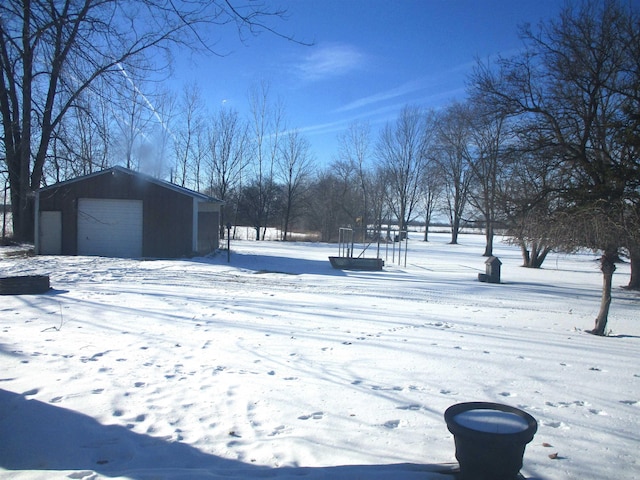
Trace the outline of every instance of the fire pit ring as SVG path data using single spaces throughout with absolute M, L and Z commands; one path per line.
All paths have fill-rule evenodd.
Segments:
M 45 293 L 50 289 L 50 280 L 48 275 L 27 275 L 25 276 L 20 276 L 0 277 L 0 295 L 38 294 Z

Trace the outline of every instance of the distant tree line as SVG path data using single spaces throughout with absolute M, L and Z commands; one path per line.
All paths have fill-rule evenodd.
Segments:
M 451 227 L 451 243 L 457 243 L 460 230 L 468 224 L 483 226 L 486 237 L 485 257 L 492 255 L 494 232 L 499 228 L 521 249 L 524 267 L 540 268 L 549 252 L 588 249 L 602 253 L 603 299 L 592 334 L 605 335 L 614 267 L 623 255 L 631 263 L 630 289 L 640 290 L 640 16 L 630 3 L 594 0 L 565 8 L 559 16 L 538 26 L 521 25 L 522 51 L 493 61 L 478 60 L 468 83 L 468 97 L 437 111 L 407 104 L 393 120 L 374 133 L 367 122 L 355 122 L 339 135 L 339 148 L 330 164 L 318 166 L 307 137 L 287 120 L 285 105 L 271 94 L 268 84 L 257 84 L 248 95 L 250 114 L 246 119 L 230 107 L 208 112 L 198 85 L 189 86 L 178 96 L 157 89 L 144 78 L 151 53 L 178 43 L 191 48 L 209 48 L 198 27 L 233 22 L 252 31 L 260 28 L 273 31 L 266 20 L 283 12 L 260 10 L 244 15 L 225 3 L 180 3 L 182 10 L 173 10 L 151 0 L 129 2 L 45 2 L 9 0 L 0 6 L 0 101 L 2 144 L 13 209 L 14 232 L 18 238 L 29 239 L 33 232 L 32 192 L 40 186 L 96 171 L 117 163 L 217 197 L 225 202 L 220 234 L 224 236 L 226 222 L 254 227 L 256 240 L 264 239 L 266 227 L 280 227 L 284 241 L 295 231 L 317 231 L 323 241 L 334 241 L 340 227 L 350 226 L 363 235 L 393 224 L 399 232 L 418 220 L 428 225 L 436 218 L 446 217 Z M 133 31 L 141 10 L 164 26 L 141 24 Z M 118 14 L 130 22 L 110 22 Z

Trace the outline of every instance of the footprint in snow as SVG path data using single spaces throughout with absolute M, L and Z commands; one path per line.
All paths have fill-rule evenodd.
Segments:
M 401 386 L 385 387 L 375 385 L 371 387 L 371 389 L 377 391 L 402 391 L 405 389 Z
M 108 351 L 96 353 L 91 357 L 81 357 L 81 361 L 82 363 L 86 363 L 90 361 L 98 361 L 99 358 L 110 352 L 109 349 Z
M 283 433 L 286 427 L 283 425 L 278 425 L 280 426 L 275 427 L 273 431 L 268 435 L 270 436 L 275 436 L 279 434 Z
M 618 403 L 620 403 L 628 405 L 638 405 L 640 402 L 635 400 L 622 400 Z
M 322 411 L 318 411 L 313 413 L 309 415 L 303 415 L 298 417 L 298 419 L 303 420 L 313 419 L 317 420 L 322 419 L 324 414 Z
M 386 428 L 393 429 L 398 428 L 399 424 L 400 424 L 400 420 L 390 420 L 386 422 L 385 422 L 383 426 Z
M 544 421 L 543 420 L 542 425 L 553 428 L 558 428 L 565 427 L 565 425 L 563 422 L 557 421 Z

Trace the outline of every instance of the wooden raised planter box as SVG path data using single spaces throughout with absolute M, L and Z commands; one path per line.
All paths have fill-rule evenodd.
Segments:
M 377 258 L 341 257 L 330 256 L 329 259 L 332 267 L 336 269 L 359 270 L 381 270 L 384 265 L 384 260 Z

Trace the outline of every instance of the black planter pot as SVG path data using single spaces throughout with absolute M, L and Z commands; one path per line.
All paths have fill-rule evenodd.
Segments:
M 531 415 L 519 409 L 501 404 L 485 402 L 469 402 L 453 405 L 446 410 L 444 416 L 448 429 L 454 436 L 456 456 L 460 466 L 460 480 L 516 480 L 522 465 L 525 447 L 533 438 L 537 430 L 537 422 Z

